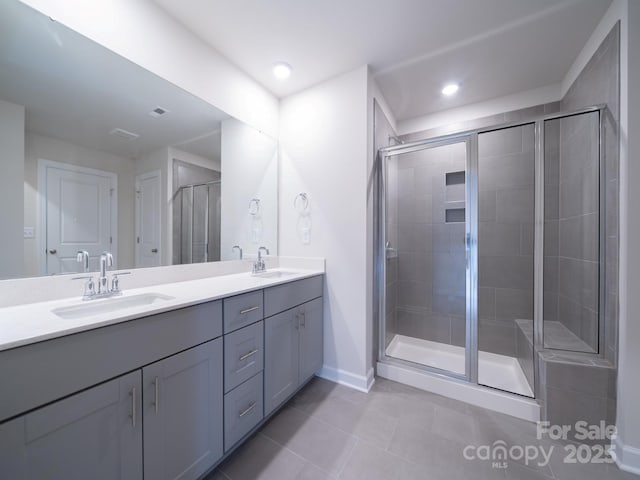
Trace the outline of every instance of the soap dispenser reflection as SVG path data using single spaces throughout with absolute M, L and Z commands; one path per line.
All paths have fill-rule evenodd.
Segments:
M 310 241 L 312 223 L 311 219 L 310 202 L 309 197 L 307 193 L 301 192 L 294 199 L 294 208 L 298 214 L 297 225 L 297 230 L 298 236 L 303 244 L 308 245 Z

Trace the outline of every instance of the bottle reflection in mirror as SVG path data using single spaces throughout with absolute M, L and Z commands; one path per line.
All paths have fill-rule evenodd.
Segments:
M 307 193 L 302 192 L 297 195 L 294 200 L 294 209 L 298 212 L 297 229 L 297 233 L 301 242 L 306 245 L 310 243 L 311 228 L 312 224 L 311 218 L 310 201 Z
M 256 198 L 252 198 L 249 203 L 250 227 L 250 234 L 251 242 L 255 244 L 259 243 L 262 237 L 263 226 L 261 214 L 261 208 L 260 199 Z

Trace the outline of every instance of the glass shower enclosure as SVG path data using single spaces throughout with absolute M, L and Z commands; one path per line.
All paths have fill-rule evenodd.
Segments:
M 600 288 L 604 271 L 602 229 L 604 198 L 601 190 L 603 107 L 590 107 L 577 112 L 565 113 L 383 148 L 378 153 L 377 237 L 376 260 L 379 331 L 379 361 L 403 365 L 528 397 L 535 397 L 536 350 L 555 349 L 597 352 L 602 330 Z

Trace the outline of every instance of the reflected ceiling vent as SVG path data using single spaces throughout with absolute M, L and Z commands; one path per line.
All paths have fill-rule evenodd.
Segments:
M 170 112 L 166 109 L 160 106 L 158 106 L 152 110 L 149 114 L 151 116 L 156 118 L 164 115 Z
M 128 140 L 133 140 L 138 139 L 140 135 L 118 128 L 116 128 L 109 132 L 109 133 L 120 138 Z

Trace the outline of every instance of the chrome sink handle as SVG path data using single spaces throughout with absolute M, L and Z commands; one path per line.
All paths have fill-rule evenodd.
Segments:
M 122 275 L 128 275 L 132 273 L 130 272 L 118 272 L 113 274 L 111 282 L 111 288 L 110 290 L 111 294 L 116 295 L 120 295 L 123 293 L 122 292 L 119 287 L 119 276 Z
M 84 291 L 82 299 L 84 300 L 88 300 L 92 299 L 96 297 L 95 284 L 93 280 L 93 276 L 87 276 L 73 277 L 72 280 L 82 280 L 86 279 L 87 281 L 84 287 Z

